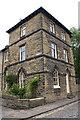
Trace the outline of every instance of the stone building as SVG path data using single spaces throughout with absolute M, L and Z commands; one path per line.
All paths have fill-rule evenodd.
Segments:
M 29 79 L 35 78 L 37 74 L 40 76 L 39 83 L 38 82 L 37 96 L 43 96 L 46 98 L 46 102 L 50 102 L 54 101 L 58 99 L 66 98 L 66 97 L 71 95 L 75 95 L 76 91 L 75 73 L 74 66 L 73 55 L 71 47 L 71 40 L 70 42 L 71 33 L 68 29 L 42 7 L 41 7 L 35 11 L 31 14 L 25 18 L 8 30 L 6 31 L 9 35 L 9 46 L 7 46 L 3 52 L 4 56 L 3 67 L 3 74 L 4 72 L 3 79 L 3 89 L 5 89 L 7 85 L 6 84 L 5 77 L 10 71 L 18 76 L 18 81 L 19 87 L 24 87 L 24 84 L 28 85 L 27 84 Z
M 1 92 L 1 88 L 2 78 L 2 51 L 0 51 L 0 90 Z

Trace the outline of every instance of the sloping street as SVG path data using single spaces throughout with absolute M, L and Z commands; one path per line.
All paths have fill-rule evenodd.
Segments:
M 63 107 L 59 108 L 55 110 L 50 111 L 35 117 L 33 118 L 78 118 L 79 116 L 78 106 L 80 103 L 80 101 L 78 101 L 73 103 L 72 103 Z
M 31 120 L 31 119 L 46 118 L 79 118 L 79 110 L 80 102 L 76 96 L 75 98 L 71 99 L 65 99 L 57 101 L 52 103 L 46 104 L 42 106 L 40 106 L 33 108 L 21 110 L 16 110 L 5 107 L 3 107 L 2 114 L 3 118 L 8 118 L 13 119 L 11 118 L 16 118 L 20 120 L 21 119 L 26 119 L 24 120 L 28 119 Z

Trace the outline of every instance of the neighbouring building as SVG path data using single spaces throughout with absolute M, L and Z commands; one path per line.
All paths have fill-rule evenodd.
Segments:
M 3 51 L 3 83 L 2 81 L 3 90 L 5 90 L 7 86 L 5 79 L 6 76 L 10 71 L 18 76 L 18 81 L 19 87 L 24 87 L 24 84 L 28 85 L 27 84 L 29 79 L 33 79 L 38 74 L 40 77 L 38 85 L 37 94 L 37 96 L 44 96 L 46 100 L 46 102 L 50 102 L 54 101 L 58 99 L 66 98 L 67 96 L 71 96 L 76 94 L 76 89 L 75 74 L 73 56 L 70 39 L 71 37 L 71 32 L 62 24 L 42 7 L 41 7 L 35 11 L 31 14 L 25 18 L 8 30 L 6 31 L 9 35 L 9 46 L 6 47 Z

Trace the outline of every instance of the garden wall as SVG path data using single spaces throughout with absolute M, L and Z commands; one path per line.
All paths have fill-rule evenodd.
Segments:
M 45 100 L 44 97 L 31 99 L 19 99 L 18 96 L 4 95 L 1 97 L 3 98 L 2 101 L 2 106 L 3 106 L 15 109 L 24 109 L 33 107 L 40 106 L 45 104 Z

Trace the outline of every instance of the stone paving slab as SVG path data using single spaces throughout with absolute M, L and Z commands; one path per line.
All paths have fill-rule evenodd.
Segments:
M 56 109 L 60 107 L 64 106 L 73 102 L 77 101 L 78 99 L 76 96 L 75 98 L 69 99 L 65 98 L 67 99 L 59 100 L 58 101 L 48 104 L 46 104 L 42 106 L 40 106 L 33 108 L 22 110 L 14 110 L 9 108 L 3 107 L 2 114 L 3 118 L 28 118 L 32 117 L 36 115 L 38 115 L 45 112 Z

